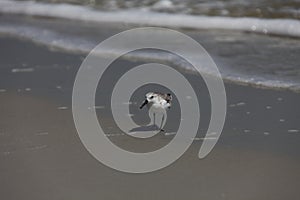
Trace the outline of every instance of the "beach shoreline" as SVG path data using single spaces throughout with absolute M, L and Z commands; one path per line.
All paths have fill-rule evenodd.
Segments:
M 246 199 L 274 199 L 293 198 L 298 195 L 300 158 L 300 137 L 299 126 L 300 112 L 297 105 L 300 100 L 299 94 L 288 91 L 281 91 L 260 89 L 232 84 L 225 84 L 227 94 L 228 108 L 227 117 L 222 135 L 212 152 L 204 159 L 200 160 L 197 156 L 206 127 L 200 127 L 200 132 L 190 148 L 181 158 L 171 165 L 161 170 L 152 173 L 142 174 L 129 174 L 116 171 L 105 166 L 93 158 L 83 146 L 76 131 L 73 120 L 71 106 L 73 84 L 76 73 L 85 55 L 74 54 L 52 51 L 42 46 L 37 46 L 31 42 L 0 36 L 0 97 L 1 101 L 0 110 L 0 170 L 1 176 L 0 187 L 1 198 L 6 199 L 133 199 L 229 199 L 233 200 Z M 111 129 L 111 140 L 128 148 L 140 143 L 125 135 L 117 135 L 117 129 Z M 170 136 L 159 135 L 153 139 L 149 146 L 161 145 L 170 140 Z M 209 109 L 201 109 L 201 116 L 209 115 Z M 111 126 L 111 118 L 103 122 L 106 127 Z M 132 62 L 124 61 L 124 65 L 134 64 Z M 140 144 L 136 149 L 142 149 L 144 145 Z M 206 87 L 199 84 L 199 89 Z M 196 79 L 194 75 L 186 75 Z M 100 94 L 95 98 L 102 98 Z

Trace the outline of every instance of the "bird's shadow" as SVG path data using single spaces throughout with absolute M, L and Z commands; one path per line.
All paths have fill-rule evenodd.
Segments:
M 147 125 L 149 126 L 144 126 L 136 127 L 130 130 L 129 129 L 129 133 L 135 132 L 148 131 L 160 131 L 160 128 L 156 125 Z

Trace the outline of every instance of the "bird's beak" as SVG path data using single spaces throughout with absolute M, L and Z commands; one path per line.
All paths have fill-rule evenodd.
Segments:
M 148 102 L 148 100 L 146 99 L 139 108 L 142 109 Z

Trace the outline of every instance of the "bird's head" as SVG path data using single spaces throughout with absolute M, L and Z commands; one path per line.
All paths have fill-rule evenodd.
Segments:
M 140 107 L 141 110 L 145 105 L 150 104 L 152 104 L 157 101 L 158 96 L 156 96 L 158 95 L 152 92 L 150 92 L 145 95 L 145 99 Z

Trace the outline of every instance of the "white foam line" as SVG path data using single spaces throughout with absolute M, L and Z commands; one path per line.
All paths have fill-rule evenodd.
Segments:
M 123 105 L 132 105 L 134 103 L 132 102 L 122 102 Z
M 178 133 L 176 132 L 168 132 L 164 133 L 165 136 L 176 135 Z
M 38 136 L 42 136 L 50 134 L 47 132 L 42 132 L 35 134 Z
M 191 139 L 195 141 L 204 140 L 215 140 L 218 138 L 216 137 L 204 137 L 200 138 L 196 137 Z
M 100 109 L 104 109 L 106 107 L 104 106 L 95 106 L 93 107 L 95 110 Z M 92 107 L 88 107 L 88 110 L 91 110 L 92 108 Z
M 37 146 L 34 146 L 27 149 L 34 150 L 38 150 L 43 149 L 47 147 L 47 145 L 41 145 Z
M 207 137 L 217 135 L 217 133 L 215 132 L 209 132 L 211 133 L 207 133 L 206 136 Z
M 124 136 L 126 134 L 122 133 L 117 133 L 113 134 L 106 134 L 107 137 L 113 137 L 120 136 Z
M 247 104 L 244 102 L 240 102 L 235 105 L 237 106 L 243 106 Z
M 279 101 L 283 101 L 283 98 L 279 97 L 276 99 Z
M 230 107 L 243 106 L 247 104 L 244 102 L 239 102 L 235 104 L 229 104 L 229 108 Z
M 12 73 L 16 73 L 29 72 L 33 72 L 34 70 L 34 68 L 15 68 L 11 70 Z
M 104 109 L 106 107 L 104 106 L 94 106 L 94 109 Z
M 61 107 L 57 107 L 57 109 L 61 110 L 65 110 L 69 108 L 65 106 L 59 106 Z
M 193 15 L 159 13 L 155 13 L 149 11 L 135 10 L 108 12 L 103 12 L 87 7 L 65 4 L 52 4 L 40 3 L 29 1 L 21 2 L 23 1 L 1 0 L 0 5 L 0 12 L 8 14 L 22 14 L 36 16 L 42 16 L 60 18 L 93 22 L 100 22 L 133 24 L 144 25 L 159 26 L 177 28 L 209 29 L 220 29 L 246 31 L 264 34 L 273 34 L 287 36 L 300 37 L 300 23 L 298 20 L 288 19 L 262 19 L 246 17 L 241 18 L 227 17 L 191 16 Z
M 295 129 L 291 129 L 287 131 L 289 132 L 287 133 L 296 133 L 300 132 L 299 130 Z
M 2 92 L 6 92 L 6 89 L 0 89 L 1 94 Z

